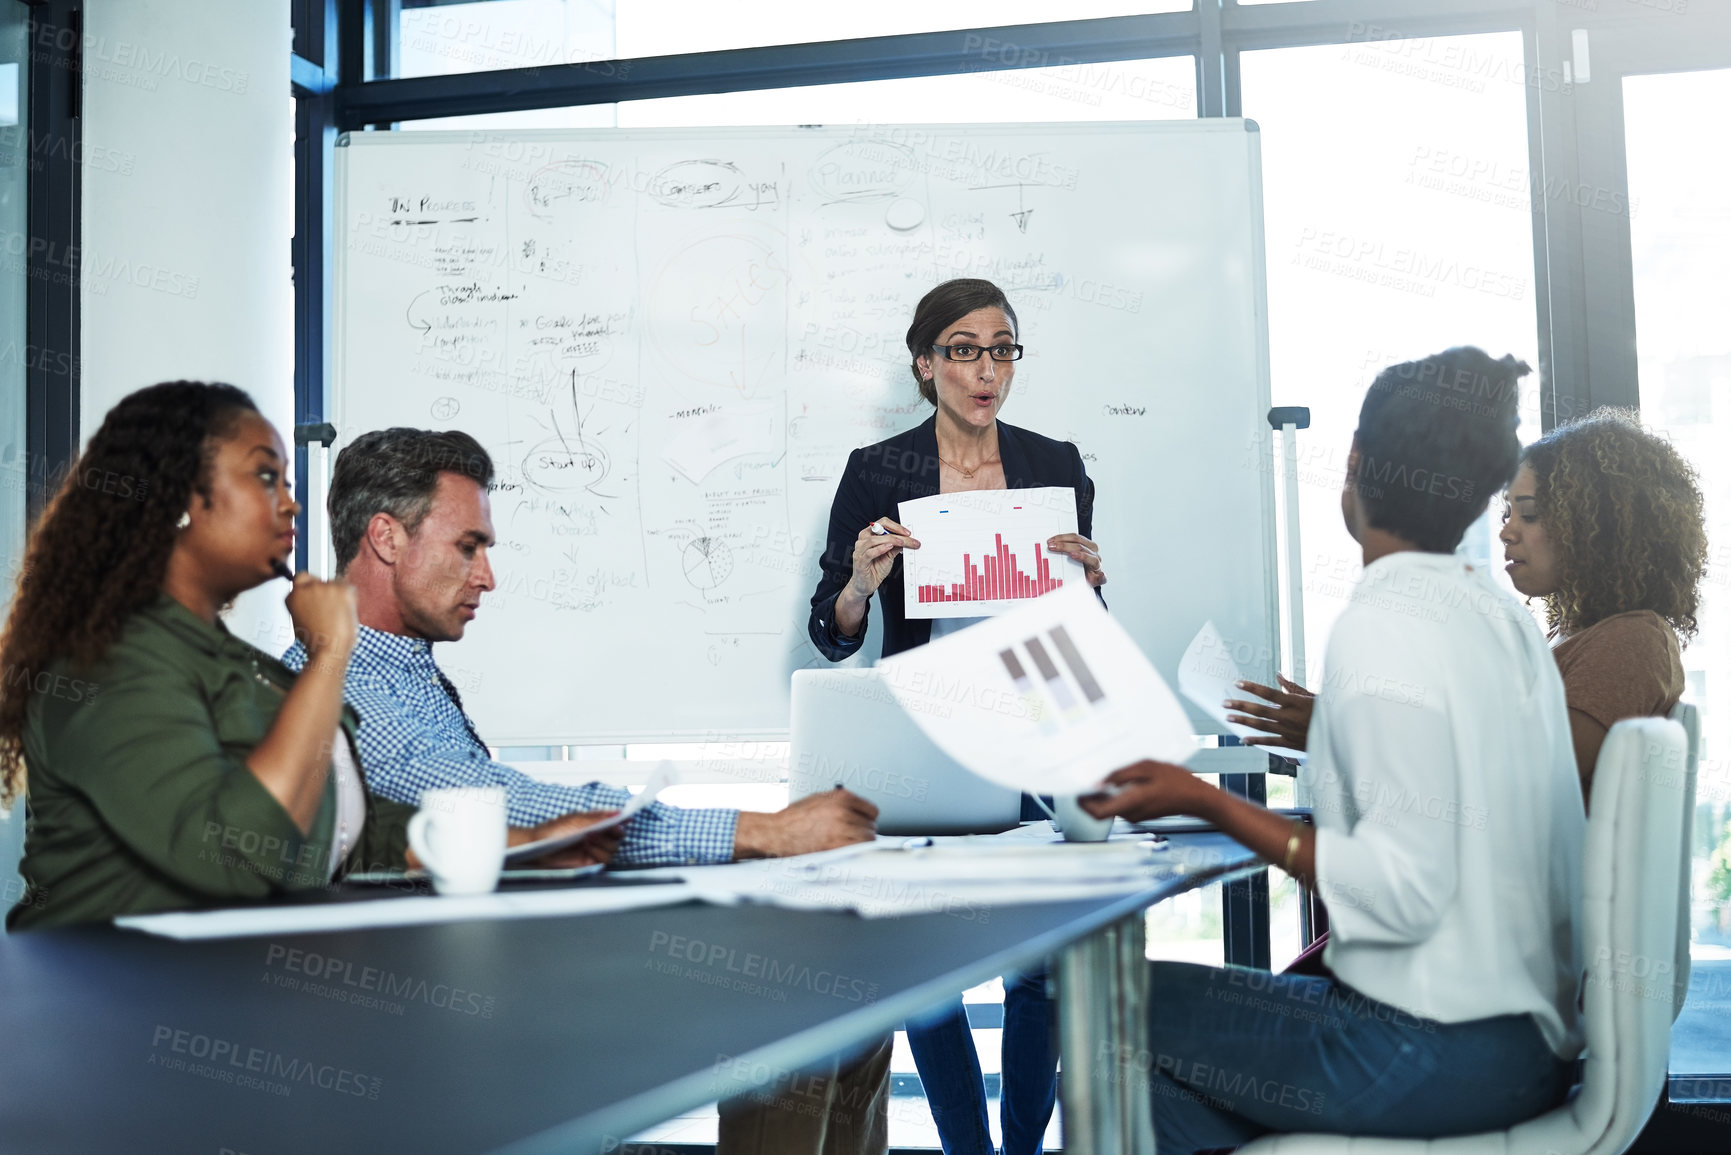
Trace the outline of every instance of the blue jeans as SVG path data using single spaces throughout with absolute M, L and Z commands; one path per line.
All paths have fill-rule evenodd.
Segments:
M 1002 1042 L 1000 1108 L 1004 1155 L 1040 1155 L 1055 1099 L 1057 1058 L 1051 1005 L 1045 993 L 1046 969 L 1042 967 L 1019 976 L 1006 977 Z M 906 1023 L 909 1044 L 946 1155 L 993 1155 L 986 1095 L 979 1061 L 962 1002 L 956 999 L 933 1014 Z
M 1126 1077 L 1147 1081 L 1160 1155 L 1188 1155 L 1205 1149 L 1235 1147 L 1268 1132 L 1303 1132 L 1400 1137 L 1438 1137 L 1504 1129 L 1557 1106 L 1568 1093 L 1575 1065 L 1553 1054 L 1531 1015 L 1510 1015 L 1448 1025 L 1423 1019 L 1367 997 L 1332 979 L 1176 963 L 1150 963 L 1149 1059 Z

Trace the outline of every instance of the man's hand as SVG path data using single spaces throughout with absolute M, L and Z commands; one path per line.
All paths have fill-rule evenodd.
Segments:
M 735 859 L 781 857 L 816 852 L 873 839 L 877 806 L 838 786 L 830 792 L 810 796 L 776 813 L 740 812 L 733 849 Z
M 533 860 L 537 866 L 548 868 L 569 868 L 609 862 L 623 838 L 624 826 L 615 826 Z M 614 816 L 618 811 L 605 810 L 589 812 L 573 812 L 533 827 L 513 827 L 508 830 L 507 846 L 512 847 L 545 839 L 565 836 Z
M 1086 795 L 1078 800 L 1083 809 L 1098 818 L 1123 817 L 1132 823 L 1175 815 L 1185 815 L 1208 818 L 1207 810 L 1218 791 L 1181 766 L 1152 760 L 1145 760 L 1113 772 L 1105 781 L 1117 792 Z
M 1272 706 L 1232 699 L 1223 702 L 1227 709 L 1242 712 L 1228 717 L 1228 721 L 1261 731 L 1272 736 L 1247 738 L 1245 744 L 1282 747 L 1304 752 L 1314 705 L 1314 694 L 1298 684 L 1279 675 L 1283 691 L 1248 681 L 1239 682 L 1238 687 L 1269 702 Z

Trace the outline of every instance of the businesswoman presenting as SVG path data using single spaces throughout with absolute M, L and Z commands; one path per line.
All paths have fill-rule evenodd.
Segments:
M 920 546 L 913 533 L 894 519 L 900 502 L 937 494 L 976 490 L 1069 486 L 1075 490 L 1079 532 L 1056 536 L 1045 544 L 1083 564 L 1090 586 L 1106 583 L 1097 545 L 1090 539 L 1094 489 L 1076 447 L 1000 421 L 1021 353 L 1014 310 L 998 286 L 979 279 L 953 279 L 923 296 L 907 333 L 912 373 L 935 414 L 913 429 L 852 453 L 838 487 L 807 630 L 816 648 L 834 662 L 858 652 L 866 632 L 871 598 L 875 592 L 882 609 L 883 656 L 890 656 L 971 624 L 979 619 L 907 619 L 900 553 Z M 1002 1130 L 1004 1155 L 1030 1155 L 1038 1150 L 1054 1103 L 1056 1062 L 1043 974 L 1030 974 L 1006 983 L 1003 1042 Z M 909 1023 L 909 1041 L 947 1155 L 992 1155 L 983 1081 L 965 1015 L 958 1001 L 922 1024 Z
M 56 494 L 32 536 L 0 651 L 0 802 L 27 790 L 30 815 L 22 871 L 29 888 L 7 921 L 16 930 L 258 898 L 323 884 L 353 868 L 413 864 L 404 829 L 413 809 L 366 795 L 352 752 L 353 716 L 342 703 L 343 680 L 357 628 L 354 592 L 344 583 L 297 577 L 286 606 L 312 657 L 300 677 L 224 628 L 219 609 L 284 570 L 300 508 L 287 489 L 287 448 L 245 392 L 228 385 L 171 382 L 136 391 L 111 410 Z M 582 861 L 607 859 L 618 839 L 614 829 L 565 851 Z M 600 815 L 564 815 L 539 829 L 575 832 Z M 510 842 L 527 841 L 532 833 L 513 829 Z

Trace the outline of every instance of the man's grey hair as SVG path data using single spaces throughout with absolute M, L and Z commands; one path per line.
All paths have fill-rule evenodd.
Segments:
M 414 535 L 430 510 L 440 474 L 450 472 L 466 477 L 487 489 L 494 479 L 494 466 L 488 454 L 474 437 L 458 430 L 440 431 L 396 427 L 362 434 L 341 451 L 337 459 L 327 503 L 338 572 L 342 574 L 357 555 L 368 525 L 376 513 L 388 513 Z

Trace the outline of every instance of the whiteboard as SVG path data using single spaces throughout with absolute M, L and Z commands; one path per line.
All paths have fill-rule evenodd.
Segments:
M 848 453 L 925 420 L 902 339 L 918 298 L 941 279 L 982 275 L 1004 287 L 1019 315 L 1026 350 L 1001 419 L 1078 445 L 1098 491 L 1094 528 L 1106 564 L 1108 604 L 1168 679 L 1202 621 L 1212 619 L 1248 674 L 1269 677 L 1279 662 L 1259 146 L 1253 121 L 512 132 L 370 132 L 339 139 L 331 413 L 342 443 L 391 424 L 467 430 L 495 457 L 496 580 L 462 643 L 438 648 L 482 733 L 499 745 L 785 737 L 791 671 L 826 664 L 805 630 L 830 505 Z M 1217 728 L 1193 710 L 1199 734 Z

